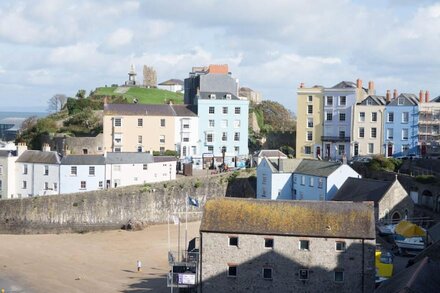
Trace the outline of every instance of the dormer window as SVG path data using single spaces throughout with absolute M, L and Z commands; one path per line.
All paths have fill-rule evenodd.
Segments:
M 210 94 L 209 97 L 211 99 L 216 99 L 216 95 L 214 94 Z
M 231 94 L 227 94 L 225 95 L 226 99 L 230 100 L 232 98 Z
M 398 98 L 398 105 L 403 105 L 404 103 L 404 99 L 402 98 Z

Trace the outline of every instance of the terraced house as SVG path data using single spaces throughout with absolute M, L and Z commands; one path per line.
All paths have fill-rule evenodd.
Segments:
M 200 228 L 200 292 L 373 292 L 375 276 L 374 256 L 375 246 L 375 224 L 373 203 L 292 201 L 278 201 L 247 199 L 224 198 L 207 200 Z
M 316 86 L 309 88 L 304 87 L 304 84 L 301 84 L 297 91 L 297 102 L 298 104 L 296 145 L 297 147 L 296 158 L 311 158 L 316 159 L 322 157 L 322 143 L 321 139 L 323 134 L 323 114 L 323 87 L 319 86 Z
M 353 115 L 353 124 L 351 136 L 352 156 L 363 156 L 376 154 L 380 154 L 382 150 L 383 132 L 383 121 L 385 106 L 390 99 L 390 94 L 388 90 L 387 94 L 387 98 L 376 95 L 370 95 L 360 102 L 359 102 L 354 106 Z
M 392 99 L 385 107 L 384 120 L 384 133 L 383 148 L 385 156 L 389 157 L 406 155 L 419 153 L 418 146 L 418 124 L 419 114 L 418 107 L 419 103 L 423 102 L 423 94 L 421 90 L 419 100 L 418 100 L 416 95 L 403 93 Z
M 248 156 L 248 127 L 249 101 L 243 97 L 239 97 L 238 92 L 239 87 L 237 79 L 233 78 L 226 64 L 224 65 L 211 65 L 207 67 L 195 67 L 190 73 L 189 77 L 185 79 L 185 103 L 196 107 L 197 115 L 199 119 L 199 157 L 193 158 L 196 168 L 208 167 L 213 164 L 216 166 L 224 163 L 229 166 L 244 166 L 246 160 Z
M 181 156 L 185 156 L 191 152 L 197 153 L 198 131 L 197 118 L 191 107 L 184 105 L 175 105 L 171 104 L 157 105 L 131 104 L 104 104 L 103 131 L 104 147 L 107 152 L 151 152 L 155 151 L 163 153 L 167 150 L 177 151 Z

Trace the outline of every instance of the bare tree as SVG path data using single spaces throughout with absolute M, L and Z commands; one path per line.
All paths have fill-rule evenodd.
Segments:
M 67 99 L 66 95 L 62 94 L 57 94 L 55 95 L 49 99 L 48 104 L 48 110 L 51 112 L 58 112 L 63 108 L 67 101 Z

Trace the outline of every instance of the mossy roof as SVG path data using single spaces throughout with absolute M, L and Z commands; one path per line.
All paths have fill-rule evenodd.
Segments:
M 375 239 L 374 207 L 372 202 L 355 202 L 305 201 L 285 201 L 227 198 L 217 198 L 206 201 L 200 231 L 205 232 L 276 235 L 347 238 L 368 239 Z

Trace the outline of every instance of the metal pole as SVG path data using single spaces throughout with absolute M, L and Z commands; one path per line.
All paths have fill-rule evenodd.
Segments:
M 185 248 L 186 248 L 188 244 L 187 241 L 187 231 L 188 215 L 188 203 L 189 199 L 187 193 L 186 195 L 186 202 L 185 206 L 186 210 L 185 217 L 186 215 L 185 230 L 185 244 L 184 242 Z
M 178 221 L 179 219 L 178 224 L 178 253 L 177 251 L 178 256 L 178 260 L 180 263 L 180 216 L 178 216 Z
M 168 249 L 169 253 L 171 251 L 170 236 L 170 213 L 168 212 L 167 224 L 168 236 Z

